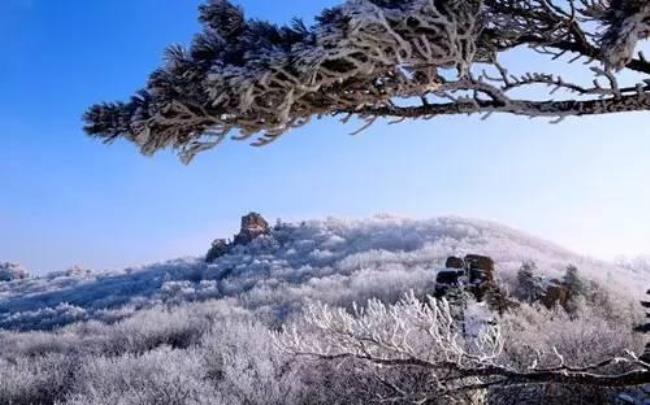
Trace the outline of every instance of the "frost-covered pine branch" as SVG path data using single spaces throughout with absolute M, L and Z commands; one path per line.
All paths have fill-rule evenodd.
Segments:
M 186 161 L 197 153 L 213 147 L 231 135 L 238 141 L 255 137 L 253 145 L 265 145 L 295 127 L 303 126 L 313 118 L 328 116 L 357 117 L 370 125 L 378 118 L 431 118 L 443 115 L 503 113 L 560 120 L 564 117 L 650 110 L 649 64 L 642 55 L 633 57 L 639 42 L 646 39 L 650 30 L 650 7 L 645 0 L 349 0 L 320 14 L 311 28 L 297 20 L 285 27 L 246 18 L 242 9 L 225 0 L 211 0 L 199 9 L 203 31 L 195 37 L 189 49 L 174 45 L 167 50 L 165 65 L 153 72 L 146 86 L 129 101 L 94 105 L 85 115 L 87 134 L 109 141 L 123 137 L 135 143 L 148 155 L 166 147 L 176 149 Z M 528 49 L 554 60 L 569 54 L 568 63 L 580 59 L 585 63 L 585 76 L 594 77 L 594 84 L 573 83 L 552 72 L 529 73 L 517 78 L 499 64 L 500 54 L 516 48 Z M 551 91 L 566 90 L 571 98 L 516 98 L 511 91 L 542 85 Z M 631 71 L 640 76 L 638 85 L 621 88 L 618 83 L 620 71 Z

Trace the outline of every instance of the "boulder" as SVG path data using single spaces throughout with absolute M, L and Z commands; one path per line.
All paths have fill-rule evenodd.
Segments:
M 472 284 L 482 284 L 486 282 L 493 284 L 495 267 L 494 261 L 490 257 L 470 254 L 465 257 L 464 261 L 468 270 L 469 282 Z
M 460 278 L 464 275 L 464 271 L 448 270 L 443 270 L 438 273 L 436 278 L 436 282 L 440 284 L 456 285 L 460 283 Z
M 485 256 L 473 254 L 469 254 L 465 256 L 464 262 L 469 265 L 488 272 L 492 273 L 494 272 L 495 264 L 492 258 Z
M 17 264 L 13 263 L 0 263 L 0 282 L 7 282 L 17 280 L 21 280 L 29 278 L 29 274 L 25 268 Z
M 464 258 L 467 274 L 469 286 L 469 290 L 480 303 L 484 298 L 488 291 L 496 287 L 494 277 L 495 266 L 494 262 L 490 257 L 471 254 Z
M 453 295 L 460 291 L 466 291 L 472 294 L 476 300 L 480 302 L 485 301 L 490 309 L 502 314 L 509 308 L 516 307 L 518 302 L 510 300 L 499 287 L 496 282 L 494 277 L 495 269 L 495 263 L 490 257 L 472 254 L 468 254 L 464 259 L 452 256 L 448 257 L 445 266 L 447 268 L 439 272 L 436 277 L 435 294 L 433 295 L 437 298 L 444 297 L 453 300 Z
M 495 288 L 494 277 L 494 270 L 495 266 L 494 262 L 490 257 L 470 254 L 463 259 L 456 257 L 449 257 L 446 262 L 446 269 L 438 273 L 436 280 L 436 290 L 435 295 L 438 297 L 446 295 L 448 290 L 452 287 L 459 287 L 468 290 L 475 296 L 478 301 L 482 300 L 488 290 Z
M 447 258 L 445 266 L 448 269 L 464 269 L 465 267 L 465 263 L 463 259 L 456 257 L 452 256 Z
M 270 234 L 271 229 L 267 221 L 258 213 L 252 212 L 241 218 L 241 228 L 239 234 L 235 235 L 234 242 L 235 245 L 245 245 L 251 242 L 260 236 Z
M 464 270 L 452 269 L 447 269 L 439 272 L 436 277 L 435 292 L 434 297 L 439 298 L 445 296 L 450 288 L 456 288 L 461 287 L 461 279 L 465 274 Z

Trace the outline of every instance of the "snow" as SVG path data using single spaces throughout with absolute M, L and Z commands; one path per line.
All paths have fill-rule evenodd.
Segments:
M 606 263 L 578 255 L 553 244 L 495 223 L 451 217 L 422 220 L 383 216 L 353 221 L 332 219 L 276 226 L 271 235 L 260 237 L 247 246 L 239 246 L 210 265 L 199 258 L 180 259 L 113 273 L 97 274 L 85 271 L 73 271 L 36 278 L 0 283 L 0 329 L 49 329 L 82 319 L 115 320 L 160 303 L 173 304 L 186 301 L 200 301 L 216 298 L 232 298 L 238 304 L 272 317 L 289 316 L 306 303 L 316 300 L 339 305 L 348 305 L 375 297 L 394 302 L 406 291 L 412 290 L 418 294 L 433 293 L 436 273 L 443 268 L 447 256 L 473 253 L 490 256 L 496 261 L 496 277 L 508 286 L 515 280 L 516 272 L 523 262 L 534 261 L 540 274 L 548 278 L 560 278 L 569 264 L 577 266 L 582 275 L 618 290 L 641 295 L 650 284 L 650 272 Z

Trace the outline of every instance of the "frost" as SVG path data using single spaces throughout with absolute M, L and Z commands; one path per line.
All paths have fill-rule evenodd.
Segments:
M 628 265 L 620 267 L 576 255 L 550 243 L 493 223 L 449 217 L 421 221 L 384 216 L 358 221 L 347 221 L 332 219 L 296 224 L 282 224 L 274 229 L 270 236 L 236 248 L 230 253 L 209 264 L 200 259 L 181 259 L 113 273 L 93 273 L 86 271 L 72 271 L 7 283 L 0 283 L 0 328 L 27 330 L 49 328 L 76 321 L 79 317 L 60 305 L 69 305 L 82 311 L 86 319 L 110 319 L 114 311 L 118 320 L 121 312 L 153 307 L 161 303 L 175 305 L 185 302 L 229 297 L 247 308 L 284 316 L 288 308 L 301 308 L 305 302 L 316 300 L 338 305 L 351 305 L 352 301 L 380 297 L 394 301 L 404 292 L 413 290 L 418 294 L 432 293 L 437 272 L 442 269 L 448 256 L 475 253 L 488 255 L 496 260 L 496 275 L 513 292 L 517 286 L 516 273 L 524 262 L 534 261 L 537 266 L 536 272 L 546 278 L 562 278 L 569 263 L 576 265 L 584 276 L 623 291 L 631 291 L 641 294 L 650 281 L 650 272 L 635 271 Z

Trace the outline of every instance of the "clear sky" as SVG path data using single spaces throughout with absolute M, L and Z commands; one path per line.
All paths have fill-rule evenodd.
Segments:
M 196 19 L 198 0 L 0 0 L 0 261 L 20 262 L 35 272 L 65 269 L 76 264 L 97 269 L 113 269 L 182 256 L 203 254 L 213 238 L 233 234 L 243 213 L 256 210 L 270 219 L 297 220 L 333 216 L 357 218 L 386 213 L 425 218 L 449 214 L 495 220 L 549 239 L 581 253 L 607 258 L 620 254 L 650 253 L 650 114 L 636 114 L 568 120 L 559 125 L 498 115 L 488 119 L 458 117 L 394 125 L 378 124 L 355 138 L 348 135 L 358 127 L 325 119 L 295 131 L 267 148 L 257 149 L 242 143 L 229 143 L 198 157 L 191 166 L 183 166 L 170 152 L 143 158 L 132 145 L 120 142 L 108 147 L 82 135 L 81 114 L 93 102 L 126 98 L 145 83 L 148 73 L 160 63 L 163 47 L 174 42 L 187 43 L 198 29 Z M 334 0 L 284 1 L 240 0 L 251 16 L 282 22 L 294 16 L 312 17 L 323 7 L 338 3 Z

